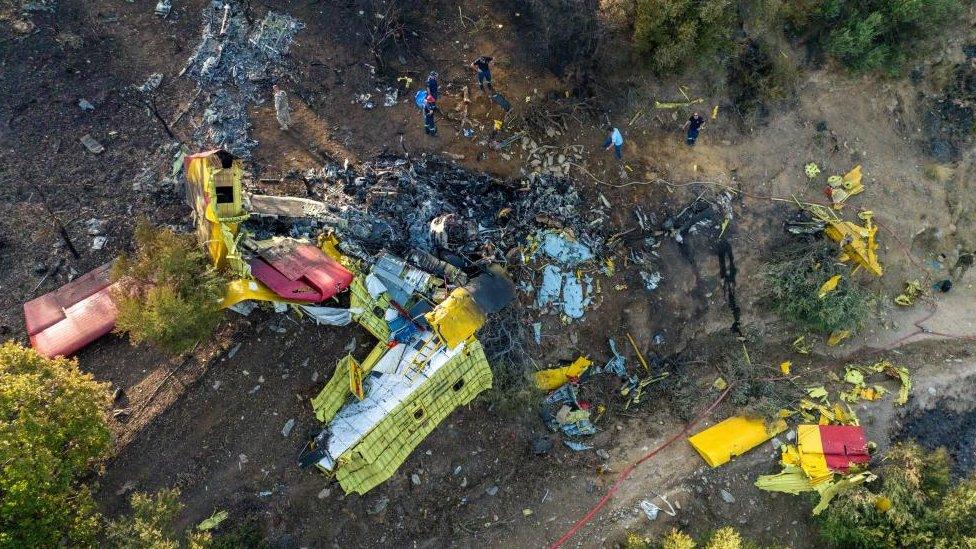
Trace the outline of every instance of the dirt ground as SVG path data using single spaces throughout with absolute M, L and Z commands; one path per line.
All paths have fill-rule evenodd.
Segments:
M 610 457 L 572 452 L 559 443 L 545 457 L 532 454 L 531 440 L 546 433 L 534 410 L 503 411 L 485 397 L 452 414 L 387 482 L 362 497 L 344 494 L 333 481 L 296 467 L 297 452 L 318 427 L 307 401 L 319 391 L 352 340 L 361 353 L 373 343 L 363 330 L 316 326 L 263 312 L 244 318 L 232 313 L 216 340 L 177 360 L 111 335 L 78 354 L 82 368 L 124 390 L 113 422 L 119 443 L 100 480 L 99 500 L 108 516 L 126 511 L 127 493 L 178 486 L 188 507 L 180 523 L 187 528 L 219 509 L 229 510 L 235 524 L 253 523 L 271 546 L 545 546 L 556 539 L 600 499 L 623 468 L 683 429 L 666 392 L 653 388 L 645 405 L 626 413 L 608 390 L 610 413 L 600 419 L 592 444 Z M 887 399 L 858 410 L 871 438 L 883 447 L 906 432 L 925 433 L 934 422 L 957 421 L 972 428 L 971 390 L 976 363 L 964 343 L 918 329 L 973 338 L 973 272 L 958 274 L 953 291 L 906 311 L 886 304 L 913 277 L 929 283 L 956 275 L 957 260 L 976 248 L 972 149 L 936 171 L 926 149 L 924 94 L 935 92 L 935 76 L 964 58 L 960 34 L 924 64 L 931 79 L 884 81 L 821 69 L 803 73 L 794 100 L 773 108 L 766 124 L 744 128 L 729 115 L 728 100 L 694 75 L 669 80 L 628 78 L 605 83 L 610 96 L 600 108 L 626 135 L 623 168 L 602 148 L 602 120 L 581 114 L 567 119 L 568 131 L 546 138 L 546 144 L 584 146 L 585 165 L 572 173 L 590 201 L 604 198 L 612 205 L 615 231 L 634 229 L 637 204 L 662 222 L 706 189 L 738 188 L 728 235 L 736 256 L 742 322 L 785 355 L 796 332 L 762 308 L 761 265 L 793 209 L 788 199 L 823 202 L 822 190 L 803 176 L 803 165 L 812 161 L 832 175 L 862 164 L 866 190 L 843 211 L 874 210 L 886 273 L 880 280 L 859 272 L 857 280 L 880 296 L 875 320 L 850 343 L 832 350 L 818 341 L 812 355 L 797 362 L 813 384 L 820 369 L 897 346 L 884 355 L 912 370 L 916 385 L 909 406 L 896 410 Z M 34 16 L 32 31 L 15 34 L 9 20 L 0 22 L 0 234 L 0 335 L 25 341 L 21 304 L 126 251 L 136 218 L 187 228 L 190 214 L 177 192 L 132 190 L 140 174 L 167 172 L 175 142 L 187 142 L 204 114 L 193 83 L 179 75 L 200 37 L 201 0 L 177 1 L 166 21 L 153 15 L 151 3 L 63 0 L 55 14 Z M 302 194 L 295 175 L 331 159 L 358 162 L 384 153 L 447 154 L 468 168 L 519 179 L 521 150 L 496 151 L 480 144 L 501 112 L 475 93 L 472 115 L 483 127 L 468 139 L 443 122 L 438 140 L 427 138 L 411 97 L 365 111 L 354 99 L 358 93 L 378 94 L 393 82 L 375 76 L 356 3 L 281 1 L 273 6 L 304 21 L 281 85 L 290 93 L 295 129 L 281 133 L 269 102 L 251 108 L 252 135 L 260 144 L 249 167 L 263 192 Z M 816 547 L 807 506 L 791 496 L 762 493 L 752 486 L 755 476 L 776 470 L 775 450 L 767 445 L 720 469 L 709 470 L 682 438 L 635 471 L 597 518 L 569 543 L 575 546 L 612 546 L 629 530 L 660 533 L 677 524 L 698 533 L 730 522 L 763 543 Z M 629 331 L 646 354 L 691 358 L 733 324 L 715 255 L 702 237 L 683 249 L 666 237 L 657 250 L 663 281 L 653 293 L 643 289 L 639 274 L 622 259 L 617 274 L 601 279 L 603 291 L 585 318 L 566 327 L 556 317 L 542 317 L 544 345 L 528 344 L 541 366 L 587 353 L 598 363 L 610 358 L 606 337 L 624 342 Z M 448 112 L 473 78 L 467 63 L 482 53 L 497 56 L 496 84 L 519 110 L 568 90 L 522 46 L 520 14 L 507 3 L 431 2 L 407 53 L 391 62 L 392 73 L 413 78 L 415 89 L 430 68 L 439 70 Z M 651 111 L 653 99 L 672 102 L 685 93 L 719 109 L 694 149 L 684 145 L 680 129 L 688 111 Z M 170 135 L 130 91 L 155 71 L 164 75 L 156 106 L 164 121 L 187 109 Z M 656 492 L 681 505 L 678 515 L 649 523 L 636 505 Z M 701 410 L 719 396 L 708 388 L 717 373 L 706 364 L 688 371 L 701 377 Z M 91 251 L 90 218 L 110 219 L 106 248 Z M 106 152 L 92 155 L 78 140 L 87 133 L 103 144 Z M 72 258 L 58 232 L 61 224 L 81 257 Z M 258 20 L 271 3 L 250 2 L 248 10 Z M 707 421 L 728 417 L 734 407 L 723 403 Z M 958 448 L 960 464 L 973 459 L 968 446 Z M 290 418 L 297 422 L 287 438 L 280 431 Z M 723 487 L 736 498 L 728 504 L 718 495 Z M 79 98 L 95 106 L 89 113 L 78 107 Z M 637 356 L 624 348 L 632 368 Z M 638 245 L 637 232 L 624 245 Z

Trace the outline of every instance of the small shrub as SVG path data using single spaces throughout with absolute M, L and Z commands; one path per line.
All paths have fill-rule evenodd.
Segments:
M 704 549 L 741 549 L 742 545 L 742 539 L 740 534 L 732 527 L 724 527 L 714 532 L 706 544 Z
M 826 333 L 843 329 L 855 331 L 860 328 L 870 311 L 870 294 L 851 281 L 849 268 L 836 261 L 837 248 L 824 240 L 787 245 L 766 268 L 765 278 L 770 300 L 775 311 L 784 318 L 803 327 Z M 833 276 L 839 274 L 843 277 L 838 287 L 823 298 L 818 297 L 820 286 Z
M 797 69 L 790 59 L 773 50 L 769 42 L 756 39 L 751 39 L 737 45 L 728 65 L 727 74 L 729 97 L 733 106 L 744 122 L 762 122 L 769 113 L 768 105 L 786 100 L 792 95 L 798 75 Z
M 210 547 L 212 542 L 210 532 L 190 531 L 182 534 L 176 530 L 175 523 L 184 506 L 180 501 L 180 491 L 176 489 L 165 489 L 153 495 L 137 492 L 131 496 L 130 501 L 133 512 L 107 524 L 107 539 L 110 546 L 116 549 L 178 549 L 183 546 L 192 549 L 201 549 Z
M 114 295 L 119 312 L 116 327 L 117 332 L 128 333 L 132 344 L 150 342 L 171 353 L 177 354 L 187 351 L 194 345 L 210 336 L 222 317 L 219 304 L 224 287 L 224 279 L 209 265 L 205 253 L 198 248 L 192 235 L 179 235 L 168 229 L 157 229 L 144 221 L 139 223 L 135 235 L 137 249 L 133 258 L 122 256 L 113 268 L 113 279 L 121 283 Z
M 107 387 L 78 369 L 77 361 L 60 358 L 49 360 L 31 350 L 10 342 L 0 345 L 0 486 L 0 547 L 74 547 L 95 545 L 99 520 L 91 492 L 81 481 L 93 472 L 95 464 L 106 456 L 111 444 L 111 435 L 106 422 L 108 400 Z
M 697 56 L 704 56 L 728 48 L 735 24 L 734 11 L 731 0 L 637 0 L 634 25 L 634 40 L 637 53 L 645 58 L 649 65 L 660 73 L 674 71 Z
M 662 549 L 694 549 L 696 546 L 694 539 L 690 536 L 674 528 L 662 539 L 661 545 Z
M 635 532 L 628 532 L 623 545 L 624 549 L 651 549 L 651 540 L 647 536 L 643 536 Z
M 915 443 L 900 443 L 891 448 L 879 473 L 881 479 L 880 492 L 874 493 L 862 486 L 839 495 L 821 516 L 821 536 L 827 541 L 838 546 L 861 548 L 892 547 L 972 547 L 976 537 L 976 475 L 952 487 L 949 458 L 944 450 L 926 452 Z

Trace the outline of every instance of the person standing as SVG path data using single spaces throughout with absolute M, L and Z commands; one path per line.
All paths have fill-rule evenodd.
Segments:
M 698 112 L 694 112 L 682 128 L 687 130 L 686 143 L 689 146 L 695 146 L 700 130 L 705 126 L 705 119 Z
M 287 131 L 291 125 L 290 110 L 287 95 L 279 86 L 273 84 L 273 100 L 276 117 L 282 131 Z
M 608 126 L 609 135 L 604 143 L 605 150 L 609 150 L 611 146 L 614 148 L 614 154 L 618 160 L 622 160 L 622 152 L 623 138 L 621 133 L 616 127 Z
M 437 136 L 437 129 L 434 114 L 439 110 L 437 106 L 436 101 L 433 96 L 428 94 L 423 110 L 425 130 L 425 134 L 435 137 Z
M 426 84 L 429 96 L 433 96 L 435 100 L 439 100 L 438 81 L 438 73 L 435 71 L 431 71 L 427 77 Z
M 482 91 L 494 91 L 491 72 L 491 65 L 493 62 L 493 57 L 489 56 L 481 56 L 474 61 L 471 65 L 475 70 L 477 74 L 477 79 L 479 87 Z

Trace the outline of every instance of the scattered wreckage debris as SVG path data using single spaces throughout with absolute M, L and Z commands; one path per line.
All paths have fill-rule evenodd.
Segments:
M 814 516 L 820 514 L 835 496 L 853 487 L 877 479 L 876 475 L 863 469 L 871 460 L 871 446 L 866 440 L 861 425 L 818 425 L 802 424 L 797 427 L 797 440 L 795 445 L 783 444 L 781 462 L 784 467 L 783 472 L 773 475 L 763 475 L 758 478 L 755 485 L 762 490 L 797 494 L 808 491 L 816 491 L 821 499 L 813 509 Z
M 281 75 L 280 67 L 297 33 L 304 28 L 304 24 L 296 18 L 270 11 L 256 28 L 252 28 L 240 6 L 213 0 L 202 12 L 203 26 L 201 41 L 182 72 L 194 81 L 206 93 L 206 106 L 203 117 L 204 123 L 196 131 L 194 137 L 198 145 L 217 144 L 237 156 L 248 157 L 257 144 L 250 136 L 251 123 L 247 111 L 248 104 L 260 104 L 270 83 Z
M 395 262 L 403 268 L 392 272 L 378 260 L 364 278 L 361 274 L 353 286 L 350 310 L 354 310 L 353 318 L 377 337 L 378 343 L 361 364 L 349 355 L 341 360 L 333 377 L 312 402 L 316 415 L 327 427 L 306 446 L 300 459 L 302 466 L 314 465 L 336 478 L 345 491 L 363 494 L 392 476 L 413 450 L 449 413 L 492 386 L 492 373 L 482 346 L 474 335 L 487 320 L 488 311 L 496 311 L 514 297 L 514 286 L 501 269 L 489 270 L 473 279 L 469 285 L 456 288 L 436 305 L 431 306 L 443 282 L 401 261 Z M 484 289 L 502 287 L 504 296 L 500 302 L 496 293 Z M 387 263 L 396 260 L 385 255 Z

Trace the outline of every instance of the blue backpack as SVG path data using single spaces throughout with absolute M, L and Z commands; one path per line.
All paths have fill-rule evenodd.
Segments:
M 422 110 L 425 106 L 428 94 L 428 90 L 424 89 L 420 90 L 416 93 L 415 100 L 416 106 Z

